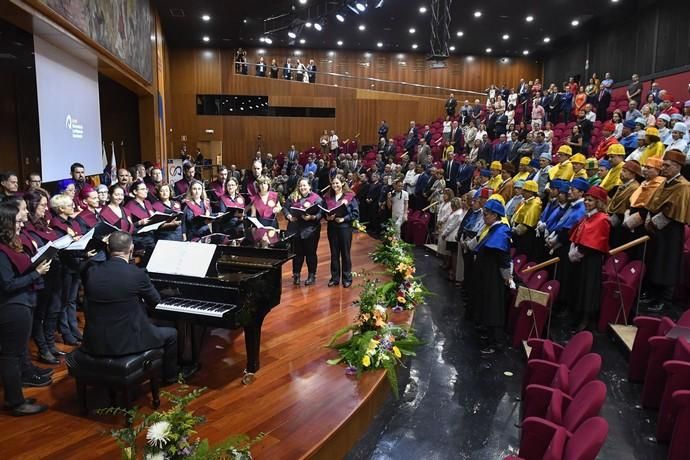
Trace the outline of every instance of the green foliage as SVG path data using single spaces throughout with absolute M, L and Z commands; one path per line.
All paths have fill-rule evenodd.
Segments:
M 136 442 L 142 432 L 147 431 L 147 442 L 144 450 L 145 458 L 164 458 L 169 460 L 188 459 L 209 459 L 248 460 L 252 458 L 250 450 L 251 446 L 263 439 L 263 433 L 251 440 L 247 435 L 235 435 L 228 438 L 215 448 L 211 448 L 207 440 L 193 439 L 196 432 L 195 427 L 206 420 L 203 416 L 194 416 L 194 412 L 188 409 L 188 405 L 202 395 L 206 388 L 191 389 L 183 384 L 174 392 L 163 391 L 160 396 L 171 403 L 170 409 L 163 411 L 156 411 L 147 415 L 140 413 L 137 408 L 127 410 L 115 407 L 101 409 L 96 412 L 103 415 L 123 415 L 131 421 L 131 425 L 121 429 L 113 429 L 110 433 L 120 447 L 123 459 L 134 460 L 138 458 Z

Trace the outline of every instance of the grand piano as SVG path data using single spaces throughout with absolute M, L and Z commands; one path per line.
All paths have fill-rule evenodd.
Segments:
M 261 327 L 264 319 L 271 309 L 280 303 L 282 283 L 281 279 L 282 265 L 294 256 L 291 241 L 282 231 L 271 235 L 254 233 L 255 238 L 232 240 L 221 234 L 208 236 L 200 242 L 183 242 L 159 241 L 147 267 L 152 281 L 161 294 L 162 299 L 153 312 L 153 317 L 175 322 L 178 332 L 180 363 L 198 366 L 203 338 L 208 327 L 230 329 L 243 328 L 246 348 L 247 361 L 242 383 L 251 383 L 260 366 Z M 174 258 L 181 260 L 177 267 Z M 191 259 L 196 267 L 189 267 Z

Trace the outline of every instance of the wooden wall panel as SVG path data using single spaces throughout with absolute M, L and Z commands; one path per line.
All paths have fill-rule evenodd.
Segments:
M 4 88 L 5 90 L 0 98 L 0 126 L 0 171 L 18 171 L 20 162 L 19 159 L 19 151 L 17 133 L 17 101 L 15 95 L 15 74 L 7 71 L 0 74 L 0 87 Z
M 323 130 L 335 129 L 342 140 L 360 134 L 360 145 L 377 143 L 377 129 L 381 120 L 387 120 L 391 136 L 406 132 L 410 121 L 429 122 L 443 115 L 443 106 L 447 90 L 417 88 L 409 85 L 383 85 L 363 80 L 352 80 L 352 87 L 345 87 L 341 79 L 336 87 L 328 86 L 325 76 L 317 76 L 317 85 L 235 74 L 232 50 L 175 49 L 169 52 L 170 76 L 169 80 L 170 104 L 167 108 L 167 125 L 172 131 L 170 136 L 174 154 L 180 150 L 182 136 L 186 136 L 188 148 L 193 149 L 198 141 L 223 140 L 223 162 L 245 168 L 255 152 L 258 134 L 262 136 L 262 151 L 275 153 L 285 152 L 292 143 L 300 149 L 316 146 Z M 363 66 L 362 53 L 338 52 L 336 57 L 329 57 L 326 51 L 314 51 L 312 55 L 320 69 L 364 77 L 373 77 L 444 87 L 456 87 L 482 90 L 492 82 L 516 84 L 521 76 L 528 78 L 541 75 L 541 65 L 527 60 L 503 63 L 493 59 L 477 58 L 470 62 L 462 58 L 450 58 L 448 69 L 428 70 L 422 55 L 407 56 L 405 65 L 400 65 L 396 54 L 380 54 L 372 56 L 370 67 Z M 336 109 L 336 119 L 320 118 L 245 117 L 196 116 L 196 94 L 268 95 L 270 106 L 331 107 Z M 282 57 L 281 50 L 270 50 L 272 54 Z

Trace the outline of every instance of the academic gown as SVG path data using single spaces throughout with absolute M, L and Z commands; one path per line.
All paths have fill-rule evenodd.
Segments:
M 602 279 L 602 267 L 605 255 L 609 249 L 610 224 L 607 213 L 597 212 L 586 217 L 572 230 L 571 241 L 576 244 L 583 257 L 579 262 L 571 263 L 570 275 L 565 282 L 572 287 L 568 290 L 572 295 L 572 307 L 575 312 L 588 314 L 594 312 L 598 312 L 600 308 L 601 287 Z
M 219 202 L 219 211 L 223 213 L 228 212 L 232 212 L 236 214 L 225 222 L 221 230 L 224 233 L 233 239 L 240 238 L 244 235 L 243 218 L 238 216 L 244 216 L 244 209 L 246 205 L 246 200 L 238 193 L 233 197 L 226 194 L 221 196 Z
M 486 327 L 493 328 L 503 327 L 505 323 L 505 316 L 506 284 L 501 271 L 510 268 L 511 264 L 510 257 L 510 246 L 511 232 L 508 226 L 499 222 L 491 227 L 485 238 L 481 240 L 475 250 L 476 257 L 473 269 L 476 274 L 471 289 L 475 294 L 473 304 L 476 310 L 479 323 Z
M 201 224 L 194 221 L 194 218 L 203 215 L 210 215 L 210 204 L 207 200 L 199 203 L 198 204 L 189 200 L 185 200 L 184 217 L 184 222 L 187 239 L 187 241 L 195 241 L 202 237 L 211 233 L 209 225 L 205 223 Z
M 269 226 L 274 228 L 278 228 L 278 224 L 276 216 L 274 213 L 274 209 L 279 203 L 277 192 L 268 191 L 267 200 L 265 203 L 260 195 L 256 195 L 252 199 L 251 205 L 254 206 L 256 213 L 256 218 L 265 226 Z

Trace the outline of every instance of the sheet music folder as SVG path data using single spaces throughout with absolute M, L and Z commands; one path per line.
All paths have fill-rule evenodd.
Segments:
M 159 240 L 156 245 L 147 266 L 147 270 L 152 273 L 187 276 L 192 277 L 202 278 L 206 277 L 209 272 L 214 272 L 216 267 L 212 267 L 217 246 L 213 244 L 207 244 L 195 242 L 183 242 L 177 241 Z

